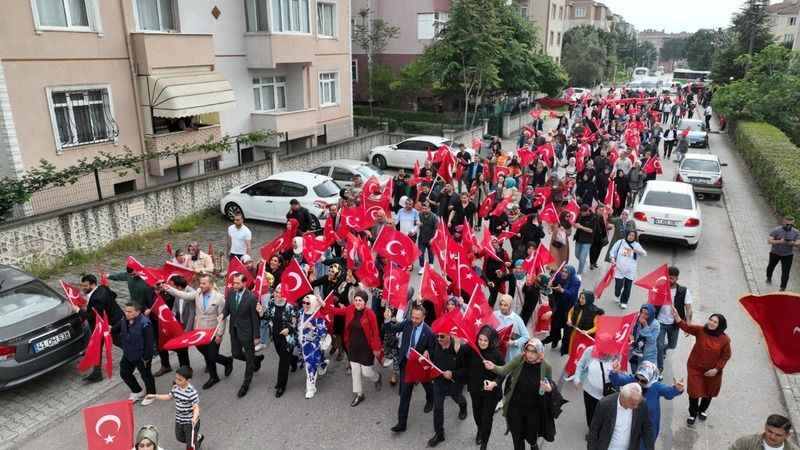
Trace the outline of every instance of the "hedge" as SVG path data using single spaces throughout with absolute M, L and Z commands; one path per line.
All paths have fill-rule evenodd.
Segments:
M 359 105 L 354 105 L 353 109 L 354 115 L 361 116 L 379 116 L 392 118 L 400 122 L 424 122 L 442 124 L 461 124 L 462 120 L 444 113 L 420 112 L 409 111 L 397 109 L 377 107 L 373 107 L 373 112 L 371 115 L 369 106 Z
M 387 121 L 389 126 L 389 131 L 395 131 L 398 127 L 398 122 L 397 120 L 384 117 L 353 115 L 354 122 L 354 126 L 356 129 L 363 128 L 370 130 L 381 130 L 382 128 L 381 122 Z
M 781 130 L 767 123 L 757 122 L 740 122 L 736 124 L 735 137 L 736 147 L 748 164 L 753 175 L 770 204 L 782 215 L 800 217 L 800 157 L 800 151 Z

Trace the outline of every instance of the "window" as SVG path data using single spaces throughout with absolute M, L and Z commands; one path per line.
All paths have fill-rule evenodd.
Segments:
M 268 10 L 268 0 L 245 0 L 246 19 L 247 31 L 250 32 L 265 32 L 269 31 Z
M 554 37 L 554 32 L 552 31 L 550 31 L 549 36 L 548 46 L 550 46 L 554 45 L 555 40 Z
M 346 169 L 338 167 L 334 167 L 331 177 L 336 181 L 351 181 L 354 175 L 353 173 Z
M 63 90 L 49 90 L 49 98 L 53 123 L 57 138 L 58 149 L 113 140 L 118 134 L 111 109 L 110 97 L 108 88 L 95 88 L 91 89 Z
M 528 18 L 528 8 L 525 6 L 519 6 L 518 11 L 521 16 L 526 19 Z
M 651 206 L 689 210 L 693 209 L 692 197 L 689 195 L 678 193 L 659 191 L 649 191 L 646 196 L 643 203 L 646 205 Z
M 308 191 L 306 187 L 300 184 L 292 182 L 286 181 L 282 181 L 281 192 L 280 196 L 287 197 L 303 197 L 307 195 Z
M 208 173 L 213 172 L 219 170 L 221 159 L 220 157 L 215 157 L 213 158 L 204 159 L 203 162 L 204 173 Z
M 441 29 L 441 27 L 448 21 L 448 14 L 443 12 L 437 12 L 433 13 L 421 13 L 417 14 L 417 39 L 434 39 L 436 35 Z
M 130 192 L 132 192 L 136 190 L 135 180 L 124 181 L 126 182 L 115 183 L 113 186 L 115 196 Z
M 174 0 L 136 0 L 135 3 L 139 29 L 149 31 L 177 31 Z
M 290 32 L 309 33 L 309 0 L 271 0 L 272 9 L 272 32 Z
M 557 34 L 557 45 L 561 45 L 562 41 L 562 34 L 563 33 L 559 32 Z
M 784 37 L 784 42 L 787 43 L 792 43 L 794 39 L 794 35 L 792 34 L 785 34 Z
M 559 6 L 559 10 L 558 17 L 559 19 L 563 19 L 564 17 L 564 8 L 563 6 Z
M 551 5 L 551 18 L 554 19 L 556 18 L 556 7 L 555 5 Z
M 575 10 L 575 17 L 585 17 L 586 15 L 586 8 L 584 7 L 576 7 Z
M 331 197 L 335 196 L 339 194 L 340 190 L 339 186 L 330 180 L 326 180 L 313 188 L 316 195 L 323 198 Z
M 279 180 L 266 180 L 249 187 L 244 190 L 243 193 L 253 196 L 279 196 L 280 193 L 281 183 Z
M 351 73 L 352 81 L 354 82 L 358 82 L 358 60 L 354 58 L 351 62 Z
M 793 17 L 789 17 L 788 20 L 790 26 L 794 26 L 796 24 L 797 18 L 796 16 L 791 16 Z
M 311 173 L 327 176 L 328 175 L 330 171 L 330 167 L 326 166 L 322 166 L 311 171 Z
M 286 92 L 287 88 L 285 76 L 253 77 L 254 109 L 257 111 L 265 111 L 286 110 Z
M 318 33 L 321 36 L 334 37 L 336 34 L 336 4 L 327 2 L 317 1 L 317 11 Z
M 91 30 L 90 19 L 93 11 L 90 8 L 94 6 L 91 0 L 35 0 L 32 4 L 36 21 L 38 27 L 47 28 L 64 28 L 87 31 Z
M 338 73 L 334 72 L 319 73 L 319 98 L 320 106 L 329 106 L 338 104 Z

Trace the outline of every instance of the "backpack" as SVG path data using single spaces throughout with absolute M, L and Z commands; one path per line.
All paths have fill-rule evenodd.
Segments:
M 309 231 L 314 231 L 322 229 L 321 223 L 318 217 L 312 213 L 308 212 L 310 229 Z

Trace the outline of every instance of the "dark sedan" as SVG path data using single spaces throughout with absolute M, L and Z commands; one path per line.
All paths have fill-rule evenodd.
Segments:
M 86 332 L 81 319 L 65 298 L 38 279 L 29 274 L 8 266 L 0 265 L 0 390 L 8 389 L 51 371 L 78 358 L 84 350 L 86 342 Z

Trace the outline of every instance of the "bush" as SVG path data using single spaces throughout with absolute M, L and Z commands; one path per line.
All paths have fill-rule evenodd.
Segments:
M 389 126 L 389 131 L 393 131 L 397 129 L 398 125 L 398 121 L 394 119 L 376 116 L 367 116 L 353 115 L 355 129 L 380 130 L 382 129 L 381 122 L 387 121 Z
M 736 125 L 735 138 L 736 149 L 742 154 L 749 166 L 752 174 L 755 178 L 769 202 L 780 214 L 800 217 L 800 161 L 798 155 L 800 151 L 782 131 L 770 124 L 757 122 L 740 122 Z
M 439 136 L 443 135 L 443 129 L 448 127 L 439 123 L 435 123 L 411 121 L 405 121 L 400 124 L 400 126 L 405 133 L 412 134 L 417 134 Z
M 462 124 L 461 118 L 452 116 L 445 113 L 423 112 L 416 112 L 397 109 L 377 107 L 373 107 L 373 117 L 377 116 L 382 117 L 387 117 L 402 122 L 410 121 L 415 122 L 423 122 L 451 124 Z M 361 116 L 371 116 L 369 106 L 359 105 L 354 105 L 353 111 L 354 115 Z

